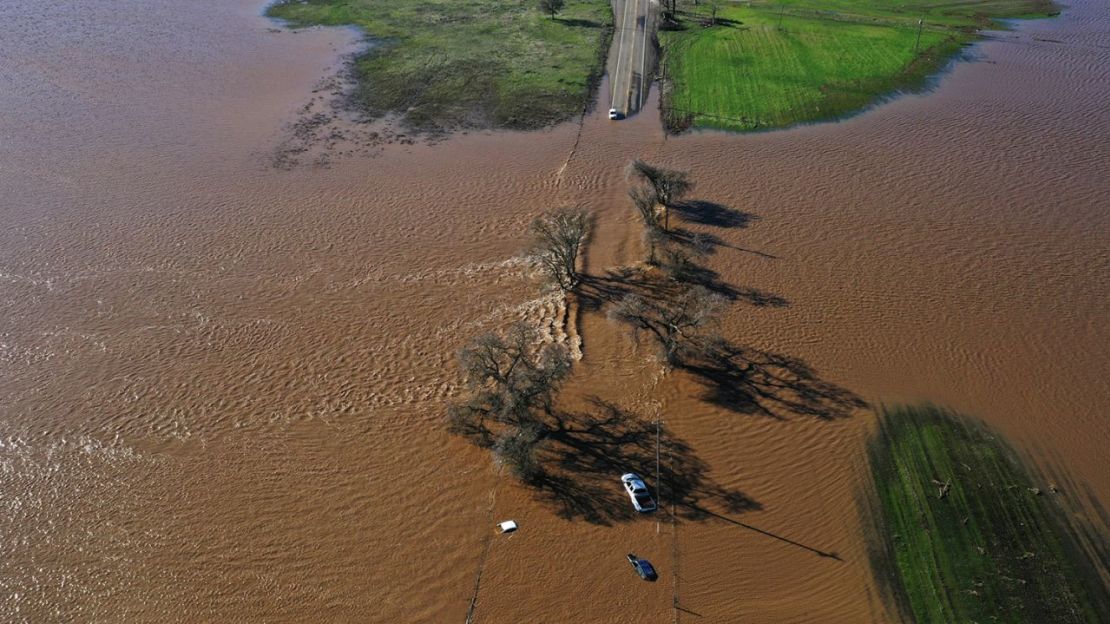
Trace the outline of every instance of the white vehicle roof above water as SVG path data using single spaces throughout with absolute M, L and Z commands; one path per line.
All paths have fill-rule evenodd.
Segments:
M 621 478 L 622 483 L 631 500 L 636 511 L 643 513 L 654 511 L 656 509 L 656 505 L 649 492 L 643 480 L 635 473 L 625 473 Z

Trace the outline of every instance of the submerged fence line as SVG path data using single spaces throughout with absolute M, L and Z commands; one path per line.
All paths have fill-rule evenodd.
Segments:
M 478 563 L 478 567 L 465 621 L 468 624 L 473 624 L 475 611 L 479 593 L 481 579 L 486 561 L 490 551 L 493 537 L 493 533 L 487 533 Z M 490 492 L 490 503 L 487 512 L 487 525 L 492 525 L 494 516 L 495 505 L 496 483 Z

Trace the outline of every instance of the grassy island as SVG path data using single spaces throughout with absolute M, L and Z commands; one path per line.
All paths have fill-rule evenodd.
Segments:
M 789 0 L 734 2 L 703 1 L 678 5 L 677 29 L 660 32 L 665 74 L 664 119 L 672 132 L 692 126 L 742 131 L 785 127 L 799 123 L 840 117 L 858 110 L 899 89 L 918 87 L 966 44 L 974 40 L 981 28 L 1000 27 L 999 19 L 1045 17 L 1057 11 L 1049 0 L 965 0 L 958 2 L 924 3 L 902 0 L 879 2 L 864 0 Z
M 871 444 L 870 457 L 879 500 L 881 546 L 876 547 L 876 569 L 905 612 L 918 622 L 1095 622 L 1108 611 L 1107 590 L 1080 545 L 1058 503 L 1060 495 L 1050 486 L 1037 483 L 996 436 L 946 411 L 928 406 L 895 408 L 884 412 L 881 431 Z
M 488 128 L 534 128 L 570 118 L 585 107 L 603 70 L 606 47 L 611 32 L 612 14 L 607 0 L 569 0 L 556 19 L 541 11 L 536 0 L 394 0 L 388 3 L 371 0 L 283 0 L 271 6 L 266 13 L 295 27 L 318 25 L 351 25 L 363 29 L 371 39 L 368 49 L 356 59 L 354 69 L 358 84 L 353 97 L 374 118 L 395 112 L 414 129 L 431 130 L 465 127 Z

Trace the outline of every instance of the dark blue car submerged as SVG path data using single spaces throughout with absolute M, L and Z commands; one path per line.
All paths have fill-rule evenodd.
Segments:
M 626 557 L 636 572 L 643 580 L 652 581 L 657 580 L 657 574 L 650 562 L 646 560 L 638 558 L 635 554 L 629 553 Z

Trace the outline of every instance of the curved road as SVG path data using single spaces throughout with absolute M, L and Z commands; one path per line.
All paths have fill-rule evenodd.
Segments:
M 610 56 L 609 68 L 612 97 L 611 107 L 627 116 L 637 113 L 644 103 L 652 79 L 650 72 L 654 64 L 654 50 L 650 42 L 654 34 L 655 23 L 654 8 L 655 0 L 614 0 L 615 31 L 614 38 L 614 47 Z

